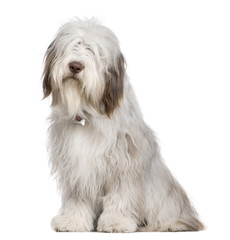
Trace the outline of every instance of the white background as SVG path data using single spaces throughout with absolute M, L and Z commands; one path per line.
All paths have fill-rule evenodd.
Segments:
M 12 1 L 0 2 L 0 131 L 0 227 L 0 239 L 7 239 L 170 239 L 209 239 L 213 237 L 226 239 L 229 235 L 230 195 L 229 197 L 230 173 L 230 43 L 230 8 L 229 1 L 196 0 L 156 1 L 95 0 L 51 1 Z M 49 100 L 42 101 L 41 77 L 44 53 L 58 28 L 70 18 L 75 17 L 96 17 L 113 30 L 120 40 L 122 49 L 128 64 L 127 70 L 141 106 L 145 120 L 157 134 L 166 163 L 188 193 L 208 230 L 196 233 L 144 233 L 122 234 L 82 233 L 55 233 L 50 228 L 50 220 L 56 213 L 60 204 L 55 183 L 49 175 L 49 170 L 46 149 L 46 130 L 48 126 L 46 120 L 49 113 Z

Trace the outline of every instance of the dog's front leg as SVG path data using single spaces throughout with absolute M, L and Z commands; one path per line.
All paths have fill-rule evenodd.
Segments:
M 136 185 L 134 180 L 122 177 L 114 181 L 111 181 L 108 185 L 103 202 L 103 211 L 100 216 L 98 220 L 97 231 L 102 232 L 134 232 L 137 230 L 138 222 L 137 217 L 138 219 L 138 208 L 141 190 L 139 191 L 132 191 L 138 188 Z
M 72 197 L 65 201 L 63 201 L 62 206 L 60 210 L 58 215 L 52 219 L 51 223 L 51 227 L 56 231 L 61 232 L 79 232 L 92 231 L 94 228 L 94 221 L 95 215 L 92 209 L 91 204 L 89 200 L 84 200 L 77 198 L 76 199 Z

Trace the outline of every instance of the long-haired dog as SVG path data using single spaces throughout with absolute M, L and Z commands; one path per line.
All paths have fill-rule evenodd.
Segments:
M 119 232 L 150 231 L 195 231 L 204 228 L 180 184 L 174 179 L 162 160 L 158 145 L 154 134 L 144 121 L 134 93 L 126 74 L 125 61 L 120 49 L 118 40 L 112 31 L 93 20 L 83 20 L 76 19 L 62 26 L 47 50 L 43 78 L 43 89 L 45 98 L 52 94 L 52 102 L 51 125 L 49 129 L 49 149 L 52 172 L 56 176 L 61 193 L 62 205 L 58 215 L 54 217 L 51 223 L 52 228 L 57 231 L 82 231 Z

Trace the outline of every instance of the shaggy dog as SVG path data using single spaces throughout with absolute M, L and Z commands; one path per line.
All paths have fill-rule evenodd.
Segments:
M 94 20 L 83 20 L 75 19 L 61 27 L 53 41 L 47 49 L 43 79 L 44 99 L 52 94 L 52 112 L 50 118 L 51 122 L 49 130 L 49 149 L 52 172 L 56 176 L 59 187 L 61 191 L 62 205 L 58 215 L 54 217 L 51 223 L 52 228 L 57 231 L 79 231 L 122 232 L 147 231 L 195 231 L 200 230 L 204 227 L 198 219 L 197 215 L 183 189 L 173 177 L 163 162 L 156 139 L 153 133 L 143 120 L 141 112 L 126 73 L 124 57 L 121 53 L 118 40 L 111 30 L 99 24 Z

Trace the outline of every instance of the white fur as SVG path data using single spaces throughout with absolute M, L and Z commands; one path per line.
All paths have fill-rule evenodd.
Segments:
M 51 80 L 53 100 L 52 113 L 50 117 L 51 123 L 49 131 L 49 141 L 50 161 L 52 168 L 52 173 L 56 176 L 62 197 L 62 205 L 58 215 L 52 221 L 52 228 L 57 231 L 86 231 L 117 232 L 152 231 L 174 231 L 201 230 L 202 226 L 184 191 L 176 180 L 172 176 L 163 162 L 154 134 L 144 122 L 132 88 L 126 74 L 124 78 L 124 88 L 123 97 L 109 118 L 105 113 L 103 104 L 101 101 L 106 82 L 105 76 L 111 65 L 116 67 L 116 61 L 121 53 L 118 41 L 114 34 L 107 28 L 100 25 L 94 20 L 75 20 L 62 26 L 47 52 L 47 56 L 52 53 L 52 60 L 49 64 L 49 76 Z M 86 67 L 77 75 L 77 80 L 72 77 L 68 65 L 72 61 L 79 61 Z M 73 119 L 77 114 L 86 120 L 85 126 L 73 123 Z

